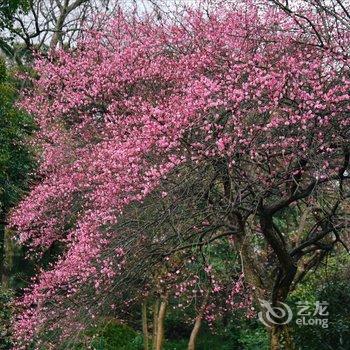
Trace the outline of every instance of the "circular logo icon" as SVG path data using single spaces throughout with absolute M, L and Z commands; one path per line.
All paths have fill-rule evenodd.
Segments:
M 263 310 L 258 313 L 258 318 L 265 326 L 270 327 L 274 324 L 287 324 L 291 321 L 293 316 L 291 308 L 286 304 L 282 302 L 278 302 L 278 306 L 272 306 L 271 302 L 259 298 L 259 301 Z

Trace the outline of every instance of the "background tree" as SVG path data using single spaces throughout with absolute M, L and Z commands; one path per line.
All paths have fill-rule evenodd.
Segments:
M 2 13 L 1 26 L 1 48 L 8 57 L 18 63 L 22 64 L 31 60 L 33 52 L 45 52 L 58 46 L 64 46 L 68 47 L 75 43 L 77 39 L 83 30 L 96 26 L 104 21 L 104 17 L 108 18 L 111 12 L 115 12 L 119 5 L 119 1 L 101 0 L 28 0 L 16 1 L 3 1 L 1 9 Z
M 0 140 L 1 144 L 0 157 L 0 225 L 0 278 L 2 279 L 3 275 L 4 249 L 4 237 L 7 213 L 19 200 L 28 186 L 29 173 L 33 170 L 34 164 L 30 149 L 25 143 L 26 139 L 34 130 L 34 125 L 31 117 L 25 113 L 17 109 L 14 105 L 18 95 L 14 80 L 8 74 L 4 61 L 0 60 Z
M 13 18 L 16 13 L 23 13 L 27 8 L 28 3 L 27 0 L 2 0 L 0 4 L 0 30 L 1 34 L 0 41 L 0 49 L 8 56 L 14 57 L 14 51 L 13 49 L 7 40 L 3 38 L 3 33 L 5 28 L 12 28 Z

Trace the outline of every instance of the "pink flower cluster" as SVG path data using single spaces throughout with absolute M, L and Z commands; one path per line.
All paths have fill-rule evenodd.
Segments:
M 54 52 L 36 62 L 35 68 L 39 76 L 23 101 L 22 107 L 35 115 L 40 129 L 36 136 L 41 152 L 40 180 L 12 214 L 11 223 L 19 232 L 19 240 L 38 252 L 43 251 L 58 241 L 64 248 L 60 257 L 47 271 L 42 271 L 21 302 L 23 310 L 15 325 L 18 342 L 30 341 L 51 318 L 46 305 L 56 303 L 61 313 L 67 299 L 75 296 L 90 282 L 97 289 L 107 285 L 123 266 L 124 255 L 118 263 L 104 254 L 112 241 L 125 234 L 110 229 L 130 204 L 143 201 L 175 169 L 184 164 L 205 162 L 214 158 L 225 158 L 233 169 L 241 162 L 251 163 L 251 183 L 267 191 L 293 170 L 291 166 L 296 158 L 308 159 L 306 170 L 310 176 L 325 176 L 339 167 L 336 147 L 344 141 L 344 133 L 349 127 L 349 58 L 342 49 L 349 38 L 347 33 L 329 32 L 333 39 L 332 46 L 320 48 L 312 35 L 308 35 L 284 12 L 274 9 L 260 10 L 249 1 L 249 10 L 230 10 L 213 13 L 208 17 L 199 11 L 186 13 L 181 24 L 161 23 L 152 18 L 132 19 L 120 14 L 102 30 L 88 33 L 75 50 Z

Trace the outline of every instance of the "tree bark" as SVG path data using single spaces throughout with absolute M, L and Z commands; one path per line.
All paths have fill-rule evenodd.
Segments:
M 157 324 L 159 309 L 159 301 L 160 300 L 156 299 L 153 305 L 153 327 L 152 344 L 152 350 L 154 350 L 156 349 L 157 337 Z
M 164 323 L 166 312 L 167 302 L 167 296 L 164 296 L 161 301 L 159 309 L 158 317 L 157 322 L 157 327 L 156 346 L 156 350 L 162 350 L 164 341 Z
M 287 245 L 283 237 L 274 225 L 271 212 L 261 209 L 260 218 L 260 227 L 266 241 L 272 249 L 277 259 L 277 267 L 279 267 L 279 271 L 276 276 L 275 270 L 271 273 L 263 267 L 268 263 L 268 256 L 259 256 L 254 250 L 254 245 L 252 242 L 250 232 L 246 229 L 246 224 L 239 215 L 230 217 L 230 223 L 232 227 L 238 227 L 237 233 L 235 233 L 235 242 L 241 258 L 242 267 L 246 281 L 253 286 L 253 294 L 255 300 L 259 306 L 259 299 L 267 300 L 271 300 L 274 306 L 280 301 L 284 301 L 288 294 L 296 273 L 297 268 L 287 248 Z M 288 325 L 275 325 L 268 330 L 270 337 L 270 350 L 294 350 L 293 338 L 290 333 L 290 329 Z
M 144 350 L 148 350 L 149 348 L 149 339 L 148 332 L 147 313 L 147 303 L 145 300 L 142 304 L 142 322 L 143 336 Z
M 286 279 L 286 285 L 280 283 L 281 276 L 270 276 L 263 270 L 262 266 L 263 266 L 254 252 L 249 234 L 246 231 L 245 234 L 237 234 L 236 239 L 237 247 L 240 253 L 242 265 L 246 281 L 254 287 L 253 294 L 258 305 L 260 300 L 258 299 L 269 300 L 271 296 L 274 302 L 284 301 L 288 293 L 290 284 L 293 279 L 296 270 L 292 270 L 290 274 L 290 278 Z M 270 350 L 294 350 L 295 348 L 292 337 L 290 333 L 290 329 L 288 325 L 275 325 L 270 329 L 268 330 L 270 338 Z
M 270 332 L 270 350 L 280 350 L 279 343 L 279 335 L 277 329 L 274 327 L 273 327 Z
M 291 335 L 291 331 L 289 325 L 273 325 L 270 331 L 270 350 L 295 350 L 295 347 L 294 342 Z
M 201 325 L 202 320 L 202 316 L 197 316 L 195 322 L 194 326 L 191 333 L 188 345 L 188 350 L 195 350 L 195 346 L 197 337 L 198 336 Z
M 195 350 L 196 342 L 200 329 L 204 312 L 208 301 L 209 295 L 209 291 L 207 291 L 204 297 L 204 299 L 198 314 L 195 320 L 194 326 L 191 333 L 188 345 L 188 350 Z
M 273 283 L 269 278 L 267 274 L 264 270 L 263 265 L 258 259 L 258 257 L 254 251 L 250 235 L 244 231 L 236 236 L 236 244 L 241 260 L 242 268 L 244 275 L 245 279 L 250 285 L 254 287 L 253 293 L 254 297 L 257 302 L 261 299 L 267 299 L 268 286 Z

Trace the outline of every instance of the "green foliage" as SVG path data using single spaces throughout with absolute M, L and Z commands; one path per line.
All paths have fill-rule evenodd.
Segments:
M 268 345 L 267 336 L 265 330 L 261 328 L 257 330 L 253 330 L 245 328 L 238 331 L 237 330 L 233 333 L 224 335 L 212 334 L 208 331 L 201 334 L 198 339 L 196 346 L 197 350 L 230 350 L 234 349 L 241 350 L 268 350 Z M 188 346 L 188 338 L 186 339 L 170 340 L 165 343 L 164 350 L 186 350 Z
M 247 319 L 244 313 L 238 311 L 233 314 L 226 327 L 221 327 L 218 329 L 223 329 L 223 346 L 219 349 L 226 350 L 235 349 L 264 350 L 268 349 L 268 338 L 267 333 L 265 329 L 260 322 L 257 321 L 257 319 Z
M 97 350 L 143 350 L 143 340 L 142 336 L 127 325 L 121 324 L 114 320 L 110 320 L 101 323 L 98 327 L 89 330 L 83 337 L 84 339 L 72 347 L 66 344 L 64 345 L 64 349 L 84 350 L 87 348 Z
M 11 303 L 13 299 L 13 292 L 0 286 L 0 350 L 6 350 L 12 348 L 11 338 L 10 325 L 10 321 L 12 317 L 13 309 Z
M 17 203 L 23 192 L 27 188 L 28 182 L 28 175 L 33 168 L 34 164 L 33 158 L 29 149 L 25 142 L 26 138 L 34 131 L 34 124 L 31 117 L 14 107 L 17 97 L 17 90 L 15 85 L 15 81 L 8 76 L 4 62 L 0 60 L 0 160 L 0 214 L 4 214 L 10 208 Z
M 34 157 L 26 139 L 31 135 L 35 128 L 33 120 L 29 115 L 19 110 L 15 105 L 18 98 L 19 81 L 12 77 L 14 74 L 8 72 L 5 62 L 0 58 L 0 280 L 7 280 L 7 285 L 13 287 L 16 291 L 20 287 L 24 287 L 29 277 L 32 273 L 31 264 L 23 261 L 24 249 L 12 245 L 9 238 L 11 234 L 9 230 L 5 232 L 6 216 L 11 208 L 16 205 L 27 189 L 29 185 L 30 174 L 33 170 L 35 166 Z M 7 243 L 5 250 L 5 239 Z
M 267 350 L 269 342 L 268 343 L 268 338 L 266 330 L 261 326 L 260 327 L 254 328 L 242 328 L 239 334 L 239 343 L 241 344 L 241 348 L 243 349 L 256 350 Z
M 185 316 L 184 311 L 178 308 L 174 308 L 167 316 L 165 322 L 165 338 L 167 339 L 174 340 L 189 339 L 191 332 L 190 326 L 184 321 Z M 191 316 L 189 317 L 193 319 L 195 316 L 194 310 L 192 308 L 188 308 L 187 313 Z
M 29 5 L 29 1 L 27 0 L 0 0 L 0 28 L 3 28 L 4 25 L 7 25 L 11 24 L 11 20 L 13 15 L 18 11 L 25 11 L 27 10 Z
M 230 350 L 234 349 L 241 350 L 266 350 L 268 347 L 268 342 L 267 335 L 263 327 L 255 320 L 248 320 L 242 317 L 238 318 L 233 317 L 226 326 L 222 325 L 219 328 L 221 329 L 220 333 L 213 334 L 206 325 L 203 325 L 196 346 L 197 350 Z M 62 349 L 86 350 L 87 348 L 97 350 L 143 350 L 143 339 L 141 334 L 135 331 L 127 325 L 121 324 L 114 320 L 108 321 L 104 321 L 98 326 L 89 330 L 83 335 L 78 343 L 62 344 Z M 191 331 L 190 325 L 185 329 L 185 324 L 180 321 L 181 325 L 177 324 L 178 319 L 166 323 L 166 327 L 168 335 L 164 345 L 164 350 L 186 350 L 188 346 L 188 342 Z M 172 326 L 178 327 L 177 331 L 168 328 Z M 176 338 L 169 337 L 171 335 Z
M 98 350 L 114 350 L 118 349 L 123 350 L 137 350 L 142 349 L 143 340 L 141 336 L 129 327 L 125 325 L 119 324 L 115 322 L 108 322 L 107 324 L 101 327 L 98 331 L 97 335 L 91 344 L 93 349 Z
M 236 312 L 223 324 L 218 324 L 215 328 L 218 333 L 212 333 L 208 327 L 204 324 L 201 329 L 196 346 L 197 350 L 230 350 L 234 349 L 241 350 L 268 350 L 268 339 L 266 331 L 262 325 L 255 319 L 247 319 L 243 313 Z M 180 338 L 170 338 L 166 341 L 164 349 L 167 350 L 183 350 L 187 349 L 191 329 L 187 325 L 187 329 L 182 331 L 183 336 Z M 168 333 L 176 336 L 181 334 L 179 330 L 179 326 L 174 323 L 177 329 L 175 333 L 168 329 Z M 166 330 L 172 323 L 167 322 Z
M 329 312 L 328 321 L 328 328 L 323 328 L 320 326 L 310 326 L 304 325 L 300 326 L 294 325 L 294 336 L 297 346 L 303 347 L 306 343 L 310 349 L 329 350 L 343 350 L 350 349 L 350 257 L 346 254 L 330 257 L 325 265 L 309 276 L 299 288 L 292 294 L 289 304 L 294 304 L 298 301 L 307 302 L 313 304 L 317 301 L 325 301 L 329 303 L 327 310 Z

